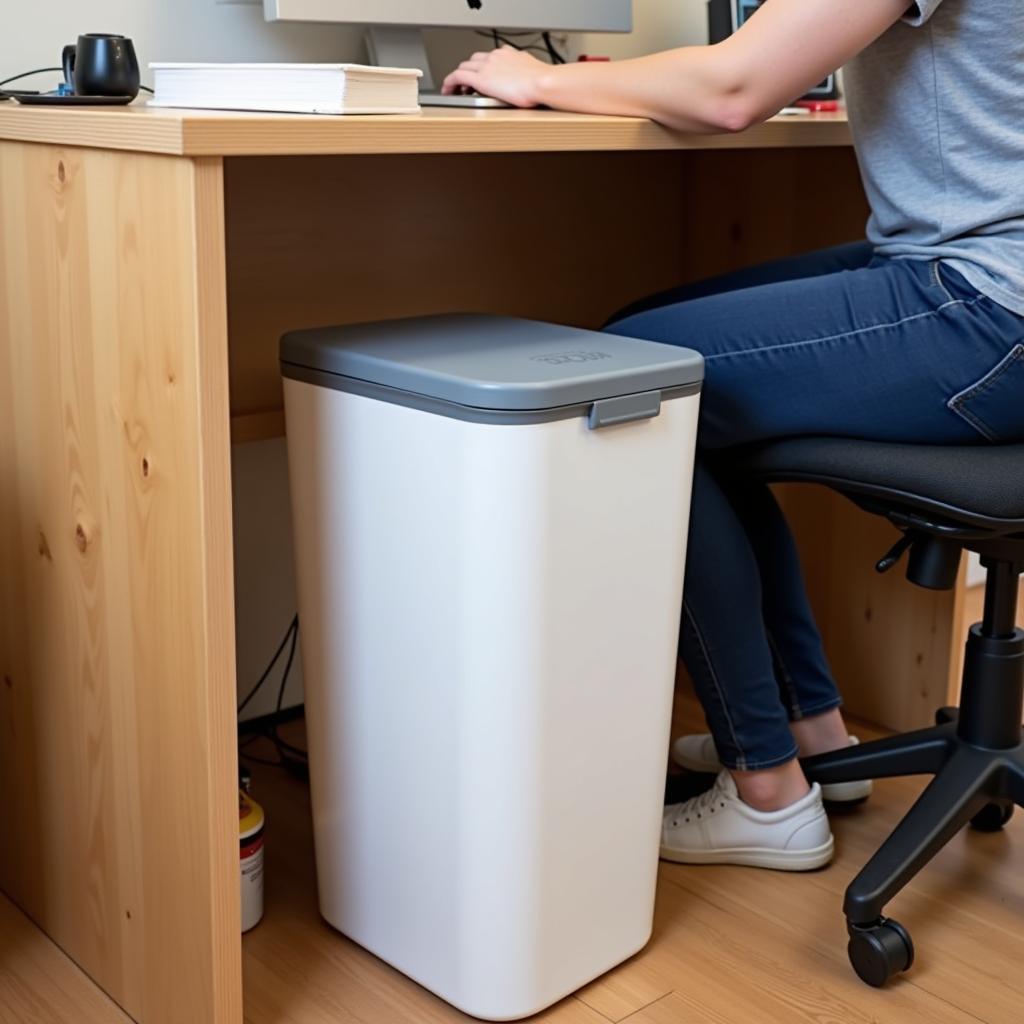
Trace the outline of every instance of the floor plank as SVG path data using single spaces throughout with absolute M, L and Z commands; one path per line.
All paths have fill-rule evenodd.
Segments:
M 610 1021 L 617 1022 L 624 1020 L 639 1009 L 656 1002 L 672 991 L 673 984 L 667 973 L 659 969 L 653 958 L 645 951 L 590 984 L 577 993 L 578 999 Z

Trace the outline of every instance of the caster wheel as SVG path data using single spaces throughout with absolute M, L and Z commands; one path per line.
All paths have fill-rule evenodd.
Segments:
M 978 831 L 985 832 L 998 832 L 1010 821 L 1014 811 L 1014 803 L 1000 800 L 989 803 L 970 820 L 971 827 Z
M 896 920 L 881 918 L 875 924 L 864 926 L 849 926 L 848 955 L 853 968 L 862 981 L 874 987 L 881 987 L 894 975 L 909 969 L 914 959 L 914 947 L 908 932 Z

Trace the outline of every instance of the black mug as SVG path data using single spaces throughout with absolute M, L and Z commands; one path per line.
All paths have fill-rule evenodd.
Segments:
M 65 46 L 61 55 L 65 80 L 77 96 L 138 96 L 140 81 L 139 67 L 132 40 L 122 35 L 102 33 L 90 33 L 78 36 L 77 44 Z

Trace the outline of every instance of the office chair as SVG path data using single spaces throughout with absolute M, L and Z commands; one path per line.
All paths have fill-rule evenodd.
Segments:
M 805 437 L 785 440 L 731 454 L 730 460 L 744 475 L 770 482 L 812 482 L 833 488 L 870 513 L 885 516 L 903 535 L 875 568 L 887 572 L 909 549 L 908 580 L 931 589 L 951 589 L 956 583 L 962 549 L 978 552 L 987 571 L 983 620 L 968 630 L 960 707 L 939 709 L 934 726 L 802 760 L 808 779 L 824 783 L 919 774 L 935 776 L 901 822 L 848 887 L 844 901 L 851 965 L 862 980 L 876 987 L 912 965 L 915 951 L 907 930 L 883 913 L 884 907 L 959 830 L 968 824 L 981 831 L 999 831 L 1009 820 L 1016 805 L 1024 805 L 1024 746 L 1021 729 L 1024 688 L 1024 631 L 1015 625 L 1019 576 L 1024 569 L 1024 444 L 950 447 L 869 442 L 829 437 Z

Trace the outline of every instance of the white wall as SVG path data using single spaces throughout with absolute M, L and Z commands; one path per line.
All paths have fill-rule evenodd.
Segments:
M 582 35 L 575 52 L 609 56 L 616 60 L 685 45 L 701 45 L 707 42 L 707 17 L 705 0 L 634 0 L 634 31 L 629 35 Z
M 219 3 L 215 0 L 54 0 L 47 2 L 4 1 L 4 28 L 0 36 L 0 78 L 30 68 L 59 64 L 60 49 L 83 32 L 119 32 L 133 37 L 143 70 L 148 62 L 163 60 L 365 60 L 361 30 L 335 26 L 268 24 L 262 18 L 262 3 Z M 704 0 L 634 0 L 634 34 L 626 36 L 586 35 L 572 41 L 571 51 L 623 57 L 706 40 Z M 436 73 L 446 70 L 482 42 L 468 32 L 429 32 L 428 36 Z
M 59 64 L 60 49 L 83 32 L 115 32 L 132 36 L 146 80 L 145 64 L 159 60 L 334 60 L 360 58 L 363 52 L 360 32 L 337 26 L 268 25 L 262 18 L 262 5 L 219 4 L 214 0 L 72 0 L 29 1 L 4 0 L 4 28 L 0 38 L 0 79 L 23 69 Z
M 286 448 L 284 438 L 236 445 L 232 448 L 235 607 L 237 646 L 236 658 L 239 700 L 249 693 L 274 654 L 296 612 L 295 578 Z M 275 708 L 281 677 L 287 657 L 287 648 L 264 684 L 243 713 L 243 719 L 271 713 Z M 285 693 L 284 708 L 302 702 L 302 676 L 301 653 L 297 650 Z
M 966 582 L 968 586 L 983 585 L 986 579 L 986 571 L 980 561 L 980 555 L 973 552 L 967 552 L 967 559 Z
M 706 0 L 634 0 L 634 31 L 629 34 L 582 33 L 572 36 L 563 46 L 563 51 L 574 57 L 583 54 L 621 59 L 685 45 L 701 45 L 707 42 Z M 454 66 L 470 49 L 487 49 L 489 44 L 465 32 L 429 32 L 428 37 L 435 75 Z

